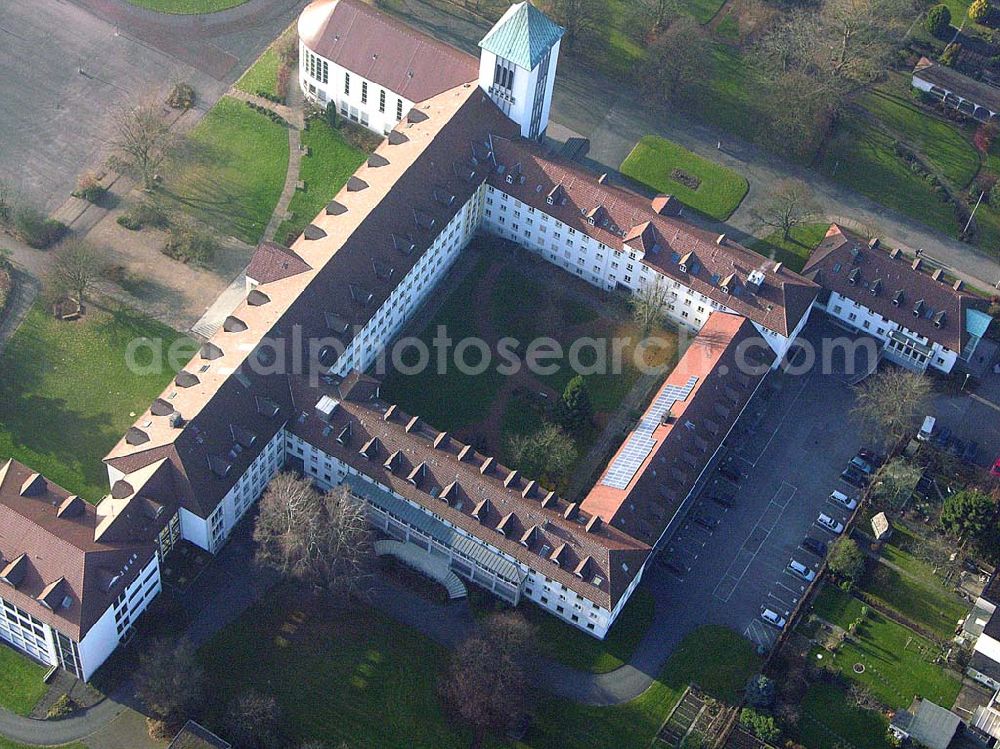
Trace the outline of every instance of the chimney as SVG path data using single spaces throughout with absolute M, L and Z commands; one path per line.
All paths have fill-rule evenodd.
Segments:
M 921 261 L 919 257 L 914 259 L 911 265 L 911 268 L 916 271 L 919 271 L 921 267 Z
M 956 280 L 952 286 L 953 290 L 957 291 L 961 291 L 963 287 L 963 281 L 960 279 L 956 279 Z
M 935 269 L 931 275 L 932 279 L 936 281 L 940 281 L 943 271 L 943 270 L 939 268 Z

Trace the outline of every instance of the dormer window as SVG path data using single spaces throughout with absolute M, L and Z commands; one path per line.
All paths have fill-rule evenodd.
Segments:
M 917 301 L 913 309 L 913 317 L 920 317 L 923 309 L 924 302 L 922 299 Z
M 554 199 L 552 195 L 551 194 L 546 197 L 546 204 L 550 206 L 554 205 Z
M 850 271 L 848 278 L 849 284 L 853 286 L 857 284 L 860 278 L 860 268 L 855 268 Z
M 514 182 L 514 176 L 511 172 L 506 175 L 506 183 L 511 186 Z

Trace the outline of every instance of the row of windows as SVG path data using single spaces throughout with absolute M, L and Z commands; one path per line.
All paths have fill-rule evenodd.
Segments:
M 329 65 L 327 61 L 320 58 L 307 49 L 303 46 L 302 50 L 304 55 L 303 60 L 304 68 L 310 77 L 319 82 L 325 84 L 329 82 Z

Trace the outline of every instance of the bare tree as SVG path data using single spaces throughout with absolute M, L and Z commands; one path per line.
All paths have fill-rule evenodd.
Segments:
M 818 209 L 812 199 L 811 191 L 803 182 L 792 179 L 784 179 L 774 189 L 769 191 L 762 202 L 752 213 L 760 226 L 782 231 L 782 239 L 788 240 L 792 230 L 805 223 L 816 215 Z
M 161 115 L 158 107 L 152 104 L 141 104 L 133 108 L 123 107 L 114 114 L 115 135 L 111 144 L 124 155 L 122 163 L 142 181 L 144 190 L 149 190 L 154 187 L 159 169 L 166 157 L 173 139 L 169 126 Z
M 358 590 L 369 573 L 371 549 L 370 531 L 363 502 L 342 486 L 321 494 L 306 480 L 289 473 L 282 473 L 273 478 L 260 501 L 260 511 L 254 530 L 254 540 L 258 543 L 257 560 L 289 577 L 311 584 L 339 596 L 348 596 Z
M 669 294 L 668 285 L 658 276 L 654 281 L 643 286 L 631 296 L 629 301 L 634 319 L 642 328 L 644 334 L 648 334 L 652 330 L 661 326 L 665 319 Z
M 196 657 L 194 647 L 188 639 L 184 638 L 175 641 L 162 639 L 151 641 L 139 656 L 139 667 L 134 676 L 137 693 L 147 708 L 170 727 L 175 727 L 187 717 L 189 712 L 197 707 L 203 700 L 206 680 L 204 670 Z
M 515 727 L 524 718 L 529 703 L 530 667 L 534 660 L 534 628 L 515 610 L 494 615 L 455 649 L 447 672 L 439 685 L 439 694 L 446 711 L 473 730 L 472 747 L 479 747 L 488 735 L 501 735 Z
M 87 292 L 105 272 L 105 263 L 101 254 L 91 245 L 79 239 L 72 239 L 65 242 L 58 250 L 49 271 L 49 281 L 53 291 L 59 294 L 71 295 L 79 306 L 83 305 Z
M 705 77 L 705 71 L 710 69 L 712 45 L 708 43 L 704 29 L 691 16 L 683 15 L 674 20 L 660 36 L 650 50 L 650 59 L 644 70 L 643 84 L 648 93 L 663 102 L 672 102 L 691 96 Z
M 924 375 L 896 367 L 889 367 L 871 376 L 859 389 L 853 412 L 861 418 L 872 437 L 883 444 L 895 445 L 914 429 L 917 416 L 921 413 L 930 395 L 931 389 L 930 380 Z
M 680 14 L 680 4 L 678 0 L 636 0 L 637 12 L 637 20 L 641 20 L 643 29 L 655 33 L 663 29 Z
M 513 464 L 526 475 L 545 482 L 559 483 L 568 477 L 569 471 L 578 456 L 577 450 L 572 440 L 564 431 L 554 424 L 547 424 L 536 432 L 525 435 L 513 435 L 508 442 L 508 449 Z
M 830 53 L 829 60 L 832 70 L 840 76 L 859 83 L 868 83 L 884 71 L 886 61 L 902 40 L 912 7 L 908 0 L 825 0 L 820 15 L 821 23 Z
M 225 721 L 227 738 L 239 749 L 268 749 L 280 745 L 279 734 L 279 725 L 280 711 L 274 696 L 265 695 L 251 689 L 234 700 L 229 707 Z
M 609 18 L 609 10 L 605 0 L 551 0 L 548 4 L 548 10 L 555 20 L 566 29 L 562 44 L 568 49 L 572 49 L 580 39 L 593 33 L 607 22 Z

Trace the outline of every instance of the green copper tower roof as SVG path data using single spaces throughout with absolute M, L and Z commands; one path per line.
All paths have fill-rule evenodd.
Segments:
M 534 69 L 548 51 L 563 35 L 565 30 L 525 0 L 511 7 L 484 38 L 480 43 L 480 47 L 529 71 Z

